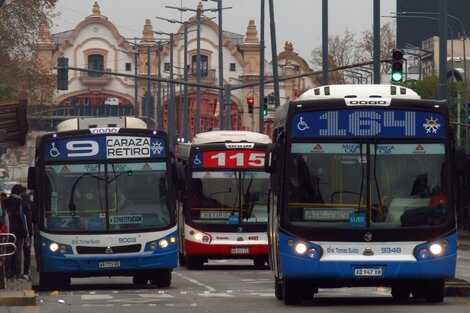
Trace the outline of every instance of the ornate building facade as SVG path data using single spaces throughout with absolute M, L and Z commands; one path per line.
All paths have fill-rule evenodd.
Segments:
M 70 31 L 55 34 L 51 34 L 47 22 L 43 22 L 36 48 L 37 54 L 44 70 L 54 75 L 58 57 L 68 57 L 70 67 L 104 71 L 100 73 L 69 70 L 68 90 L 56 92 L 52 104 L 61 108 L 70 106 L 69 112 L 76 116 L 131 115 L 147 118 L 153 128 L 160 115 L 164 123 L 156 127 L 160 129 L 168 130 L 168 105 L 174 102 L 176 115 L 175 136 L 182 133 L 184 124 L 189 123 L 190 139 L 196 132 L 196 112 L 199 100 L 200 131 L 216 128 L 220 127 L 219 89 L 207 87 L 199 87 L 199 98 L 195 86 L 190 86 L 188 94 L 189 110 L 189 120 L 183 113 L 184 94 L 182 85 L 172 85 L 168 83 L 135 79 L 132 75 L 168 78 L 172 66 L 175 80 L 182 80 L 184 75 L 184 57 L 187 52 L 188 82 L 196 83 L 195 71 L 197 60 L 197 51 L 199 50 L 201 70 L 200 83 L 206 86 L 219 86 L 218 71 L 218 25 L 211 19 L 206 17 L 201 3 L 197 6 L 201 13 L 199 46 L 198 50 L 197 24 L 196 15 L 185 21 L 188 30 L 186 47 L 184 37 L 184 24 L 175 30 L 172 44 L 167 39 L 161 40 L 150 19 L 144 21 L 141 38 L 124 38 L 113 23 L 101 12 L 98 2 L 95 2 L 91 14 Z M 224 79 L 224 85 L 235 87 L 260 81 L 260 43 L 256 26 L 253 20 L 249 19 L 245 35 L 224 31 L 222 35 Z M 259 87 L 233 88 L 230 97 L 230 119 L 231 129 L 259 131 L 260 102 L 262 106 L 264 97 L 273 92 L 273 85 L 268 83 L 265 87 L 265 95 L 259 95 Z M 286 42 L 283 51 L 278 54 L 278 71 L 280 76 L 300 74 L 311 71 L 306 61 L 294 52 L 292 44 Z M 305 90 L 313 87 L 314 81 L 310 76 L 280 82 L 281 105 L 297 97 Z M 265 118 L 265 133 L 269 134 L 272 126 L 273 109 Z M 272 64 L 265 60 L 265 80 L 272 79 Z M 254 97 L 255 101 L 254 113 L 249 113 L 246 101 L 247 97 Z M 151 106 L 144 105 L 143 96 L 149 92 L 153 95 Z M 161 110 L 157 105 L 160 98 Z M 169 101 L 172 96 L 174 101 Z

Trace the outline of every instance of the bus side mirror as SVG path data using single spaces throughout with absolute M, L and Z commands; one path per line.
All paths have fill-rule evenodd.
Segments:
M 464 173 L 466 170 L 466 158 L 465 149 L 463 146 L 459 146 L 455 148 L 455 167 L 458 173 Z
M 27 188 L 30 190 L 36 190 L 37 186 L 36 184 L 36 180 L 38 176 L 37 171 L 38 173 L 38 168 L 36 167 L 29 167 L 28 172 Z
M 179 188 L 185 186 L 185 173 L 184 166 L 181 162 L 177 162 L 175 165 L 176 175 L 176 183 Z
M 276 166 L 274 156 L 274 149 L 271 147 L 269 147 L 266 152 L 265 157 L 265 172 L 270 173 L 274 173 L 276 168 Z

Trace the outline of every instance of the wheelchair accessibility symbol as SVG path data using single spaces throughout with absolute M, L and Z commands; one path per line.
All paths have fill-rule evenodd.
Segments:
M 52 144 L 52 148 L 50 149 L 50 153 L 49 151 L 51 157 L 55 158 L 59 156 L 60 154 L 59 150 L 55 147 L 55 143 L 54 142 L 50 143 Z
M 304 121 L 302 116 L 301 115 L 300 120 L 297 125 L 298 130 L 303 131 L 309 129 L 309 127 L 305 121 Z
M 202 162 L 201 161 L 198 157 L 198 155 L 195 155 L 193 162 L 194 165 L 201 165 Z

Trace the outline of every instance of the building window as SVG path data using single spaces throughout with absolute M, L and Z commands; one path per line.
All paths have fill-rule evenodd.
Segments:
M 96 70 L 100 70 L 103 71 L 104 69 L 104 56 L 102 55 L 93 54 L 88 56 L 88 69 Z M 92 76 L 96 77 L 103 76 L 103 73 L 88 73 L 88 76 Z
M 207 77 L 208 75 L 208 56 L 204 55 L 200 55 L 201 75 L 200 77 Z M 192 57 L 192 69 L 191 74 L 194 76 L 196 76 L 197 63 L 197 56 L 195 55 L 193 56 Z
M 125 70 L 127 71 L 131 71 L 132 69 L 132 64 L 130 63 L 125 63 Z
M 170 65 L 171 67 L 170 63 L 164 63 L 164 71 L 169 72 L 170 70 Z
M 230 70 L 231 72 L 235 72 L 236 70 L 236 63 L 230 63 Z

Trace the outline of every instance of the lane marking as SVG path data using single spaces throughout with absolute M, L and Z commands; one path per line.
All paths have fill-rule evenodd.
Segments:
M 216 290 L 216 289 L 208 285 L 206 285 L 196 280 L 186 276 L 182 274 L 177 272 L 173 272 L 173 275 L 179 276 L 181 278 L 187 280 L 196 285 L 203 287 L 207 289 L 211 292 L 215 292 Z
M 113 299 L 113 296 L 104 294 L 92 294 L 88 295 L 82 295 L 81 298 L 83 300 L 108 300 Z

